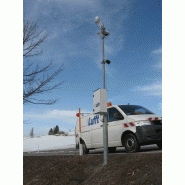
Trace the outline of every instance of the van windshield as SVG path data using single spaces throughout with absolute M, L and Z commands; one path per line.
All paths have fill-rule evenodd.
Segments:
M 149 114 L 154 114 L 154 113 L 145 108 L 141 106 L 133 105 L 118 105 L 126 115 L 134 115 Z

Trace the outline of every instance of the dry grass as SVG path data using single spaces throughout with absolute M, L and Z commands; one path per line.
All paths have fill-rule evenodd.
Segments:
M 103 161 L 103 156 L 99 155 L 86 155 L 81 157 L 79 156 L 33 156 L 27 157 L 26 155 L 23 159 L 24 168 L 23 175 L 23 181 L 25 185 L 61 185 L 70 184 L 97 185 L 126 184 L 142 184 L 157 185 L 162 184 L 162 154 L 160 153 L 151 154 L 147 153 L 148 154 L 135 153 L 137 154 L 115 155 L 110 155 L 108 165 L 104 166 L 102 165 Z

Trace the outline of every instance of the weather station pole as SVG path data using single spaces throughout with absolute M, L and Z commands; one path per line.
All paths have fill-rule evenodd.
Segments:
M 103 77 L 103 89 L 106 89 L 105 80 L 105 63 L 110 64 L 110 61 L 108 60 L 105 61 L 104 52 L 104 38 L 109 35 L 109 33 L 105 28 L 103 24 L 103 23 L 100 22 L 100 18 L 98 17 L 99 16 L 95 17 L 95 23 L 100 26 L 101 31 L 102 32 L 98 33 L 101 37 L 102 41 L 102 61 Z M 103 139 L 104 155 L 104 165 L 107 165 L 108 161 L 108 133 L 107 116 L 107 112 L 103 114 Z

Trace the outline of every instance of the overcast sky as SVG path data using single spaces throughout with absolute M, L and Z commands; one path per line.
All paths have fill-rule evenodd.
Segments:
M 27 135 L 33 126 L 36 134 L 47 134 L 50 128 L 58 125 L 61 130 L 74 130 L 76 119 L 75 115 L 79 107 L 84 112 L 92 112 L 93 107 L 92 103 L 93 101 L 92 97 L 93 91 L 103 86 L 102 77 L 101 54 L 101 40 L 97 33 L 99 32 L 99 28 L 94 21 L 95 17 L 99 16 L 101 20 L 110 34 L 105 40 L 105 58 L 110 60 L 111 64 L 106 66 L 106 85 L 108 92 L 108 100 L 115 104 L 132 104 L 141 105 L 149 109 L 160 116 L 162 115 L 162 5 L 162 1 L 150 0 L 105 0 L 90 0 L 86 1 L 82 0 L 31 0 L 33 1 L 24 0 L 23 6 L 24 10 L 24 18 L 33 21 L 39 20 L 41 30 L 45 27 L 45 33 L 49 35 L 47 40 L 42 46 L 45 52 L 41 56 L 28 60 L 33 60 L 41 65 L 46 63 L 52 61 L 55 67 L 64 64 L 65 70 L 57 77 L 56 81 L 64 81 L 62 88 L 51 93 L 45 95 L 45 98 L 55 98 L 60 100 L 52 106 L 24 104 L 24 120 L 28 120 L 29 124 L 24 125 L 24 135 Z

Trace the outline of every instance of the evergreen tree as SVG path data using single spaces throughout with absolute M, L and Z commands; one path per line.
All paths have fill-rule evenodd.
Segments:
M 30 137 L 33 137 L 34 136 L 33 129 L 33 127 L 30 133 Z
M 56 127 L 54 129 L 54 134 L 58 134 L 59 132 L 59 128 L 57 124 Z
M 53 129 L 52 128 L 50 129 L 48 134 L 51 135 L 53 135 Z

